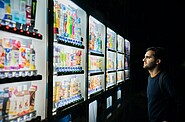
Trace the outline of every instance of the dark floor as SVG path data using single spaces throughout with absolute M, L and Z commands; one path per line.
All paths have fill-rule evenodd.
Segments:
M 106 121 L 109 122 L 148 122 L 147 109 L 146 104 L 147 106 L 146 101 L 146 97 L 144 92 L 139 92 L 141 93 L 133 94 L 132 96 L 128 96 L 126 101 L 123 102 L 125 102 L 123 106 L 121 106 L 121 108 L 116 111 L 115 112 L 112 117 L 108 120 Z

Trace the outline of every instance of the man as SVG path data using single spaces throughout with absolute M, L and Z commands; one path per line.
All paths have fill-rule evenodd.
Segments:
M 148 106 L 148 111 L 149 121 L 152 122 L 174 122 L 175 107 L 172 107 L 175 105 L 174 102 L 175 93 L 174 88 L 172 82 L 172 78 L 171 80 L 168 74 L 167 74 L 163 77 L 162 82 L 162 87 L 160 87 L 159 82 L 159 78 L 161 73 L 165 71 L 165 64 L 167 63 L 166 56 L 164 49 L 165 48 L 157 47 L 151 47 L 146 50 L 145 56 L 143 60 L 144 63 L 143 68 L 147 70 L 148 70 L 149 74 L 150 74 L 148 78 L 147 92 Z

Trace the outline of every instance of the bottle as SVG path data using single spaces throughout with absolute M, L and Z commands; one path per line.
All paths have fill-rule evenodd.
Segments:
M 4 61 L 4 68 L 6 69 L 10 69 L 11 55 L 11 48 L 12 50 L 10 39 L 8 38 L 4 38 L 3 42 L 4 40 L 3 45 L 5 51 L 5 55 L 4 58 L 5 56 Z
M 79 17 L 77 20 L 77 33 L 76 37 L 77 35 L 77 40 L 80 41 L 81 41 L 81 19 Z
M 9 87 L 9 95 L 10 93 L 9 100 L 9 109 L 8 113 L 9 117 L 7 118 L 11 119 L 16 117 L 17 115 L 17 108 L 16 110 L 17 106 L 16 107 L 17 103 L 15 94 L 16 92 L 15 91 L 15 87 Z
M 20 0 L 19 1 L 11 0 L 10 5 L 11 3 L 11 9 L 12 21 L 16 22 L 20 22 L 20 15 L 19 10 Z
M 4 1 L 0 1 L 0 12 L 1 10 L 0 15 L 0 19 L 3 19 L 5 14 L 5 5 Z
M 24 95 L 22 91 L 22 86 L 17 86 L 17 90 L 15 94 L 17 103 L 16 106 L 16 111 L 18 116 L 21 116 L 23 111 L 23 99 Z
M 25 114 L 29 113 L 30 99 L 30 94 L 28 90 L 27 85 L 23 85 L 23 95 L 24 93 L 23 102 L 23 110 L 24 114 Z
M 33 45 L 31 45 L 30 48 L 30 68 L 31 70 L 35 70 L 36 69 L 35 62 L 35 51 Z
M 20 0 L 19 11 L 20 15 L 20 19 L 19 23 L 24 24 L 26 24 L 26 1 L 24 0 Z
M 12 41 L 13 45 L 11 53 L 12 61 L 11 59 L 10 65 L 11 69 L 19 69 L 19 49 L 21 45 L 21 42 L 17 40 L 12 40 L 13 42 Z
M 25 67 L 25 60 L 26 46 L 25 45 L 21 45 L 21 47 L 19 49 L 19 68 L 24 69 Z
M 31 25 L 31 8 L 32 0 L 26 0 L 26 25 L 29 26 Z
M 35 110 L 34 108 L 35 104 L 35 97 L 37 89 L 37 86 L 33 85 L 29 88 L 30 98 L 30 102 L 29 111 L 31 112 Z
M 30 65 L 30 49 L 31 48 L 27 47 L 25 49 L 25 68 L 28 69 L 29 69 Z
M 4 62 L 5 56 L 5 52 L 4 48 L 2 44 L 2 39 L 0 39 L 0 69 L 3 69 L 4 67 Z

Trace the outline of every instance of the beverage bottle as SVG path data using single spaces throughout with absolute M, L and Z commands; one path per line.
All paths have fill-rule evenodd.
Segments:
M 78 23 L 77 26 L 78 37 L 78 41 L 81 41 L 81 18 L 78 18 L 77 23 Z
M 19 69 L 19 49 L 21 45 L 20 41 L 14 40 L 13 41 L 13 45 L 11 53 L 12 61 L 11 59 L 10 65 L 11 69 Z
M 25 69 L 25 53 L 26 49 L 25 51 L 26 47 L 25 45 L 21 45 L 21 47 L 19 49 L 19 68 L 23 69 L 24 67 Z
M 35 51 L 33 45 L 31 45 L 30 48 L 30 68 L 31 70 L 35 70 L 36 69 L 35 62 Z
M 16 106 L 17 115 L 20 116 L 22 115 L 23 109 L 23 99 L 24 95 L 22 91 L 22 86 L 17 86 L 17 90 L 15 94 L 17 103 Z
M 23 24 L 26 24 L 26 0 L 20 0 L 19 10 L 20 16 L 20 21 L 19 22 Z
M 30 99 L 30 94 L 28 90 L 27 85 L 23 85 L 23 95 L 24 93 L 23 102 L 23 110 L 24 114 L 29 113 Z
M 5 55 L 4 58 L 5 56 L 4 61 L 4 68 L 6 69 L 10 69 L 11 55 L 11 48 L 12 50 L 10 39 L 8 38 L 4 38 L 3 42 L 4 40 L 3 45 L 5 51 Z
M 30 49 L 31 48 L 27 47 L 25 49 L 25 65 L 26 69 L 29 69 L 30 65 Z
M 16 95 L 15 88 L 16 87 L 9 87 L 9 95 L 10 93 L 9 100 L 9 106 L 8 104 L 9 108 L 8 115 L 9 115 L 9 119 L 15 118 L 17 115 L 17 102 L 16 97 L 15 93 Z
M 26 0 L 26 25 L 29 26 L 31 25 L 31 8 L 32 0 Z
M 4 68 L 4 62 L 5 56 L 5 52 L 4 48 L 2 44 L 2 39 L 0 39 L 0 69 Z

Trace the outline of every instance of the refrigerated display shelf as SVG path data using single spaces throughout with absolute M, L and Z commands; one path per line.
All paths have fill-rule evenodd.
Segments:
M 108 51 L 115 52 L 116 52 L 116 50 L 108 48 Z
M 62 72 L 56 72 L 57 77 L 58 76 L 67 75 L 80 74 L 84 74 L 84 70 L 80 70 L 82 71 L 74 71 Z
M 113 83 L 108 83 L 106 87 L 108 90 L 109 90 L 115 87 L 115 84 Z
M 102 89 L 100 90 L 99 90 L 91 94 L 90 95 L 89 97 L 91 98 L 101 94 L 103 93 L 103 89 Z
M 68 41 L 66 41 L 58 39 L 57 38 L 57 42 L 60 44 L 73 47 L 84 49 L 85 48 L 84 45 L 74 42 L 70 41 L 72 42 Z
M 118 73 L 120 71 L 124 71 L 124 69 L 117 69 Z
M 116 70 L 107 70 L 107 73 L 111 73 L 116 72 Z
M 89 51 L 90 55 L 98 56 L 105 57 L 103 56 L 105 55 L 100 52 L 95 51 L 91 50 Z
M 122 52 L 117 51 L 119 52 L 117 53 L 124 55 L 124 53 Z
M 121 85 L 124 81 L 125 80 L 121 80 L 117 81 L 118 85 Z
M 0 79 L 0 84 L 10 83 L 19 82 L 32 81 L 38 80 L 42 80 L 42 75 L 38 75 L 34 76 L 24 76 L 23 78 L 23 76 L 8 78 L 4 78 Z
M 5 122 L 26 122 L 24 121 L 28 122 L 26 121 L 32 121 L 37 118 L 37 119 L 40 117 L 36 117 L 36 111 L 33 111 L 29 113 L 21 116 L 18 116 L 12 119 L 5 120 Z
M 21 29 L 15 27 L 11 27 L 8 25 L 3 25 L 1 22 L 0 24 L 0 30 L 12 33 L 21 35 L 34 38 L 42 40 L 42 35 L 39 33 L 33 31 L 29 31 Z
M 62 106 L 56 109 L 56 112 L 57 114 L 60 113 L 60 112 L 65 110 L 78 104 L 84 101 L 84 100 L 83 96 L 82 98 L 80 98 L 74 101 L 69 103 L 64 106 Z
M 92 72 L 87 74 L 89 74 L 89 76 L 100 75 L 105 73 L 103 72 Z

